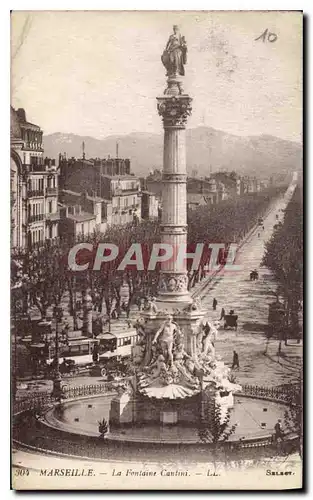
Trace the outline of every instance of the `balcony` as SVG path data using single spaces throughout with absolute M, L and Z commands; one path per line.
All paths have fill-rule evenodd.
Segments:
M 58 194 L 58 189 L 55 187 L 50 187 L 46 188 L 46 194 L 47 196 L 56 195 Z
M 31 223 L 41 221 L 44 219 L 44 214 L 38 214 L 36 215 L 32 215 L 28 217 L 28 223 Z
M 29 173 L 40 172 L 46 172 L 47 169 L 45 165 L 41 164 L 25 164 L 26 167 Z
M 43 197 L 44 195 L 44 189 L 39 189 L 41 190 L 27 190 L 27 196 L 28 198 L 35 197 Z

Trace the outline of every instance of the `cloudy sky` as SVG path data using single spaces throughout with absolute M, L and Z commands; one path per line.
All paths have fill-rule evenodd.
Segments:
M 192 116 L 188 123 L 189 128 L 204 125 L 239 135 L 271 134 L 289 140 L 302 141 L 302 17 L 300 13 L 258 12 L 78 12 L 39 11 L 35 12 L 13 12 L 12 17 L 12 103 L 14 107 L 25 107 L 28 120 L 41 126 L 46 134 L 56 132 L 73 133 L 101 138 L 114 134 L 125 134 L 136 131 L 160 133 L 161 120 L 156 111 L 156 96 L 162 95 L 165 85 L 165 72 L 160 57 L 174 24 L 178 24 L 188 43 L 188 59 L 186 68 L 185 89 L 194 99 Z M 255 40 L 267 29 L 278 36 L 275 42 Z

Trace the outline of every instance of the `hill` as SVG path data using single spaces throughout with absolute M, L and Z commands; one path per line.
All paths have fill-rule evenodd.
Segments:
M 302 167 L 302 146 L 295 142 L 280 139 L 271 135 L 248 136 L 244 137 L 234 135 L 208 127 L 198 127 L 186 131 L 187 153 L 187 167 L 189 174 L 195 169 L 200 176 L 208 175 L 211 167 L 213 172 L 219 170 L 234 170 L 240 174 L 255 175 L 260 178 L 283 173 L 287 174 Z M 116 142 L 119 142 L 119 157 L 130 158 L 133 172 L 138 175 L 146 175 L 155 168 L 162 168 L 163 150 L 162 152 L 163 135 L 147 133 L 133 133 L 122 136 L 110 136 L 102 140 L 73 134 L 56 133 L 44 136 L 45 155 L 56 159 L 59 154 L 66 152 L 68 156 L 82 157 L 82 142 L 85 142 L 86 158 L 115 156 Z

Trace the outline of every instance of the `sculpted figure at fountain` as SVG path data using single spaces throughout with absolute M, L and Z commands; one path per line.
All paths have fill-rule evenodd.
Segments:
M 169 314 L 164 322 L 161 326 L 157 331 L 152 342 L 152 345 L 159 341 L 162 351 L 163 355 L 167 363 L 171 366 L 173 362 L 173 352 L 174 336 L 178 329 L 177 324 L 173 321 L 173 317 Z
M 163 374 L 163 375 L 167 372 L 167 368 L 164 357 L 161 353 L 154 362 L 147 367 L 144 368 L 143 373 L 139 378 L 139 383 L 141 387 L 144 387 L 152 383 L 152 382 Z
M 196 377 L 194 377 L 187 367 L 190 366 L 187 360 L 191 360 L 191 357 L 185 351 L 183 343 L 180 343 L 177 347 L 174 356 L 174 361 L 173 366 L 175 371 L 176 368 L 177 374 L 180 374 L 181 383 L 190 387 L 194 388 L 198 387 L 199 383 Z
M 148 311 L 152 313 L 156 313 L 158 312 L 158 308 L 156 304 L 156 298 L 154 297 L 152 297 L 147 299 L 144 309 L 146 311 Z
M 197 337 L 197 344 L 198 356 L 203 359 L 208 357 L 215 358 L 215 352 L 214 343 L 217 337 L 217 328 L 213 324 L 208 321 L 203 323 L 199 333 Z

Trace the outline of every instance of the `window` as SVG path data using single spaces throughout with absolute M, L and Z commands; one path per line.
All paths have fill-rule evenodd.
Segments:
M 52 201 L 49 201 L 48 204 L 48 213 L 52 213 Z
M 83 344 L 80 346 L 80 350 L 81 354 L 85 354 L 87 353 L 88 355 L 89 351 L 89 345 L 87 344 Z
M 127 345 L 131 345 L 131 338 L 129 337 L 121 340 L 124 340 L 123 344 L 124 346 Z
M 69 347 L 69 354 L 75 355 L 73 354 L 77 354 L 76 355 L 80 352 L 80 346 L 78 345 L 73 345 Z

